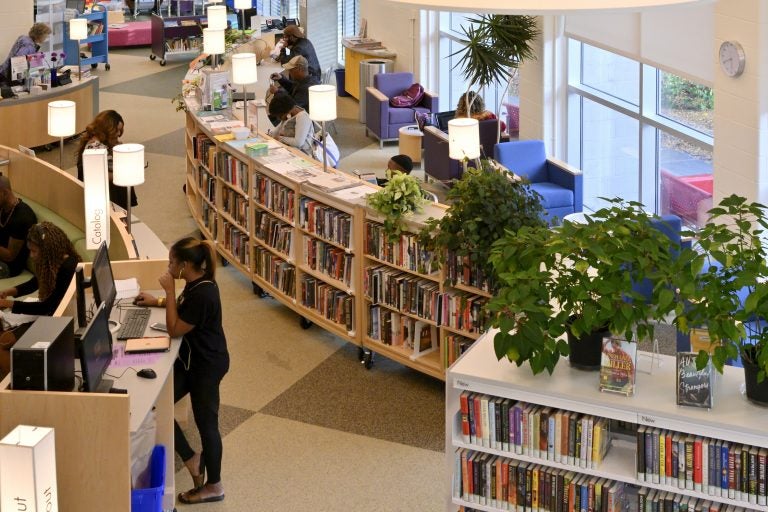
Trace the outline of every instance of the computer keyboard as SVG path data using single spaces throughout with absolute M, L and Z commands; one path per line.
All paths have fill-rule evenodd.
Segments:
M 142 338 L 149 322 L 150 314 L 149 308 L 131 308 L 126 311 L 124 316 L 121 321 L 121 326 L 117 334 L 117 339 L 122 340 L 133 338 Z

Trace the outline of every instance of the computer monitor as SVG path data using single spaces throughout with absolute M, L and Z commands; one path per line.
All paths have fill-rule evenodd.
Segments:
M 79 356 L 83 380 L 82 390 L 86 392 L 98 392 L 107 393 L 112 386 L 114 381 L 102 378 L 112 359 L 112 341 L 105 304 L 102 303 L 81 336 L 79 347 Z
M 91 285 L 93 289 L 94 301 L 97 306 L 104 302 L 107 318 L 111 317 L 110 316 L 117 293 L 107 247 L 106 242 L 102 242 L 97 251 L 92 263 L 91 280 Z

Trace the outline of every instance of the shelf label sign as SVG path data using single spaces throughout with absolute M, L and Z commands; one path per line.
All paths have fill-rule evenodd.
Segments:
M 104 240 L 109 246 L 109 200 L 108 162 L 106 149 L 86 149 L 83 153 L 83 169 L 86 249 L 91 250 L 97 249 Z
M 454 387 L 464 389 L 468 389 L 470 388 L 470 384 L 460 379 L 455 379 L 454 383 Z
M 642 414 L 638 415 L 638 423 L 645 425 L 652 425 L 650 426 L 656 425 L 657 421 L 657 418 L 647 415 Z

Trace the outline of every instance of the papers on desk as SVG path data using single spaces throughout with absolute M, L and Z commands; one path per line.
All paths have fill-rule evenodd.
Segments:
M 2 326 L 4 330 L 11 328 L 16 327 L 23 324 L 34 322 L 40 315 L 33 315 L 13 313 L 9 310 L 6 311 L 0 311 L 0 319 L 2 322 Z
M 218 121 L 210 122 L 209 125 L 212 130 L 223 129 L 230 129 L 228 128 L 243 126 L 243 122 L 240 120 L 227 120 L 225 121 Z
M 347 175 L 338 173 L 324 173 L 324 172 L 307 180 L 309 184 L 327 192 L 333 192 L 348 188 L 354 187 L 359 185 L 359 180 L 353 178 Z
M 358 185 L 353 187 L 340 190 L 332 193 L 333 196 L 342 200 L 358 204 L 363 204 L 367 196 L 376 191 L 374 188 L 366 185 Z
M 115 280 L 115 285 L 117 293 L 116 295 L 116 299 L 123 299 L 136 297 L 140 291 L 140 287 L 136 278 L 128 278 L 130 279 L 119 280 Z

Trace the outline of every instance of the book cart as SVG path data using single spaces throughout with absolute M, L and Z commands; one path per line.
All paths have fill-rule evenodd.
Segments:
M 186 134 L 186 191 L 188 206 L 204 237 L 215 241 L 219 255 L 251 279 L 256 294 L 268 294 L 297 313 L 304 329 L 315 324 L 360 347 L 360 360 L 370 369 L 375 352 L 442 380 L 448 364 L 457 358 L 458 353 L 479 337 L 477 310 L 486 293 L 463 284 L 451 289 L 443 285 L 443 273 L 428 271 L 432 256 L 419 249 L 415 236 L 427 218 L 443 216 L 446 206 L 430 203 L 425 205 L 425 211 L 409 220 L 410 233 L 404 234 L 398 243 L 388 243 L 382 229 L 382 219 L 365 206 L 365 195 L 353 195 L 359 188 L 370 194 L 379 187 L 360 181 L 357 187 L 331 192 L 271 169 L 266 158 L 246 156 L 243 141 L 219 142 L 205 120 L 194 113 L 199 109 L 194 99 L 187 99 Z M 306 160 L 305 155 L 259 134 L 261 138 Z M 306 164 L 320 173 L 323 165 L 310 159 Z M 218 111 L 230 117 L 229 111 Z
M 108 33 L 109 29 L 107 18 L 107 10 L 103 9 L 94 9 L 89 13 L 85 13 L 77 16 L 77 18 L 86 18 L 88 26 L 88 38 L 79 41 L 69 39 L 69 23 L 64 23 L 64 37 L 63 37 L 65 57 L 65 64 L 77 66 L 81 45 L 88 44 L 90 48 L 91 53 L 90 57 L 84 57 L 79 60 L 80 66 L 85 66 L 89 65 L 93 68 L 97 67 L 99 63 L 104 63 L 106 71 L 110 69 L 109 58 Z
M 639 353 L 636 389 L 633 397 L 598 392 L 598 372 L 585 372 L 570 367 L 564 358 L 551 376 L 547 372 L 534 376 L 527 364 L 519 367 L 506 360 L 498 361 L 493 350 L 493 331 L 482 336 L 446 374 L 446 510 L 469 509 L 488 511 L 509 510 L 583 510 L 606 511 L 723 511 L 766 510 L 766 459 L 768 455 L 768 409 L 751 404 L 742 393 L 743 377 L 741 369 L 726 366 L 711 410 L 676 405 L 675 357 L 656 355 L 658 367 L 649 354 Z M 621 426 L 621 432 L 608 432 L 605 425 Z
M 202 48 L 202 26 L 206 23 L 207 17 L 203 15 L 164 17 L 153 13 L 151 17 L 151 47 L 150 60 L 159 59 L 160 66 L 165 66 L 167 57 L 192 58 L 199 54 Z

